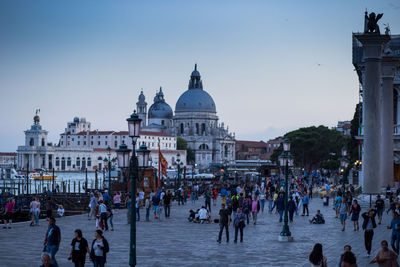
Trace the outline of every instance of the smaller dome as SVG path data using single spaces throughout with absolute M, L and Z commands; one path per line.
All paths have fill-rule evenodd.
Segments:
M 75 123 L 79 123 L 79 121 L 80 121 L 78 117 L 74 117 L 73 122 Z
M 35 117 L 34 115 L 34 122 L 36 123 L 40 122 L 40 118 L 37 114 Z
M 198 70 L 197 72 L 197 64 L 195 64 L 195 68 L 193 72 L 192 70 L 191 77 L 200 77 L 200 74 Z
M 145 97 L 143 93 L 143 90 L 141 90 L 141 92 L 138 98 L 139 101 L 145 101 Z
M 163 102 L 156 102 L 150 106 L 148 113 L 148 117 L 149 119 L 154 118 L 159 118 L 172 119 L 173 115 L 173 112 L 171 108 L 167 103 Z

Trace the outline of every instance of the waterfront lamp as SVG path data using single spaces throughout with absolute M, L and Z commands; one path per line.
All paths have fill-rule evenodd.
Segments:
M 285 138 L 282 144 L 283 144 L 283 151 L 288 152 L 290 151 L 290 145 L 291 145 L 288 138 Z
M 131 115 L 130 118 L 127 119 L 128 123 L 128 132 L 129 136 L 133 139 L 134 143 L 139 138 L 140 130 L 140 125 L 142 120 L 140 119 L 136 113 L 136 109 Z
M 149 166 L 149 159 L 151 150 L 147 149 L 147 146 L 145 145 L 141 145 L 139 149 L 140 150 L 137 150 L 138 157 L 138 161 L 139 167 L 145 168 Z
M 130 154 L 131 150 L 130 149 L 129 150 L 127 146 L 128 145 L 122 144 L 118 147 L 120 148 L 116 150 L 118 166 L 123 169 L 129 167 L 130 159 Z

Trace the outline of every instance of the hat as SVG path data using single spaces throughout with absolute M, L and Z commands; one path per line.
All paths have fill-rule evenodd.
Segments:
M 103 191 L 106 193 L 109 191 L 107 190 Z

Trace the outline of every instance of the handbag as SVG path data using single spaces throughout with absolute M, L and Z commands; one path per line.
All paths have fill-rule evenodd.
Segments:
M 245 222 L 244 221 L 240 221 L 238 225 L 240 229 L 241 228 L 245 228 L 246 226 Z

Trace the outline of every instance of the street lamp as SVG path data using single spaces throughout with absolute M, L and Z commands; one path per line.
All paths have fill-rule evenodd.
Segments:
M 347 168 L 349 163 L 348 162 L 347 155 L 347 151 L 345 147 L 343 147 L 342 150 L 342 156 L 340 162 L 342 174 L 342 189 L 344 194 L 345 192 L 345 185 L 347 177 Z
M 145 168 L 147 168 L 149 166 L 150 154 L 151 151 L 147 149 L 147 146 L 145 145 L 141 145 L 139 149 L 137 150 L 138 158 L 138 162 L 139 166 L 142 170 L 142 179 L 144 178 L 144 174 Z
M 290 153 L 290 143 L 289 141 L 286 137 L 283 143 L 283 151 L 279 157 L 278 157 L 280 165 L 281 166 L 285 166 L 285 196 L 284 203 L 285 207 L 284 214 L 284 224 L 278 240 L 280 241 L 284 241 L 289 242 L 293 241 L 293 238 L 289 229 L 288 220 L 288 179 L 289 167 L 293 167 L 293 158 Z
M 130 150 L 125 146 L 121 145 L 117 152 L 118 165 L 123 168 L 129 168 L 129 174 L 131 185 L 130 193 L 131 193 L 130 219 L 131 223 L 130 228 L 130 243 L 129 266 L 136 266 L 136 207 L 135 203 L 136 197 L 136 182 L 138 178 L 138 159 L 135 152 L 137 139 L 139 138 L 141 120 L 136 113 L 135 111 L 127 120 L 128 124 L 128 133 L 132 140 L 132 154 L 128 163 L 129 154 Z
M 181 187 L 180 186 L 181 181 L 180 180 L 181 165 L 183 165 L 183 162 L 181 162 L 181 155 L 178 153 L 176 156 L 176 161 L 175 165 L 176 163 L 178 170 L 178 175 L 177 188 Z
M 109 176 L 108 179 L 108 183 L 109 195 L 112 196 L 111 189 L 111 149 L 109 145 L 106 149 L 108 153 L 107 152 L 108 156 L 108 173 L 109 171 L 108 176 Z

